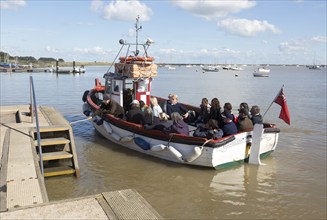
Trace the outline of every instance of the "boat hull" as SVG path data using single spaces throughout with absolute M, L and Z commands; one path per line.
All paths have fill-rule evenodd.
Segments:
M 189 142 L 192 137 L 184 137 L 176 134 L 175 137 L 164 140 L 165 135 L 156 137 L 157 131 L 145 131 L 149 134 L 143 134 L 115 125 L 117 123 L 111 123 L 110 120 L 117 120 L 123 123 L 121 119 L 116 119 L 110 115 L 103 123 L 104 124 L 99 125 L 95 122 L 101 120 L 98 116 L 93 124 L 96 130 L 108 140 L 124 147 L 149 155 L 169 161 L 177 163 L 220 169 L 240 164 L 247 162 L 250 154 L 253 131 L 239 133 L 236 135 L 224 138 L 220 144 L 216 144 L 216 146 L 210 145 L 204 138 L 202 142 L 194 143 Z M 278 140 L 279 129 L 273 128 L 267 128 L 264 133 L 261 142 L 260 155 L 263 156 L 269 154 L 275 150 Z
M 252 74 L 254 75 L 252 76 L 257 77 L 269 77 L 269 73 L 265 72 L 256 72 Z

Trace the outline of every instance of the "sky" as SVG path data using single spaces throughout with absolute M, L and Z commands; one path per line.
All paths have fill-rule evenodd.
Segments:
M 301 64 L 305 65 L 320 64 L 326 64 L 327 38 L 326 0 L 196 0 L 158 0 L 134 1 L 82 0 L 0 0 L 1 24 L 0 50 L 14 56 L 32 56 L 37 59 L 41 57 L 61 58 L 67 61 L 94 62 L 112 62 L 116 56 L 121 47 L 118 40 L 123 39 L 127 42 L 135 42 L 135 25 L 136 17 L 140 16 L 139 42 L 143 43 L 149 38 L 155 42 L 149 49 L 149 55 L 154 57 L 158 63 L 198 63 L 205 64 L 209 63 L 230 64 Z

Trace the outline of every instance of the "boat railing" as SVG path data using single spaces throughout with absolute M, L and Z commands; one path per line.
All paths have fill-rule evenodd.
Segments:
M 34 115 L 35 117 L 36 128 L 37 138 L 37 142 L 39 153 L 39 160 L 41 171 L 42 176 L 44 177 L 43 158 L 41 143 L 41 138 L 40 134 L 39 121 L 37 107 L 35 93 L 34 85 L 32 76 L 30 76 L 30 92 L 31 112 L 31 116 L 32 124 L 34 121 Z

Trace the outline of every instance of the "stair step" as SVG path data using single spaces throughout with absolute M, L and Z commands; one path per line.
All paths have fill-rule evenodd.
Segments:
M 54 176 L 65 175 L 74 174 L 75 172 L 75 170 L 69 166 L 60 166 L 58 167 L 45 168 L 44 171 L 44 177 L 49 177 Z
M 65 159 L 72 158 L 73 156 L 72 154 L 66 151 L 59 151 L 55 152 L 51 152 L 45 153 L 42 154 L 43 160 L 44 161 L 52 160 Z
M 56 138 L 51 138 L 41 139 L 41 146 L 48 146 L 55 145 L 66 144 L 70 143 L 70 140 L 67 139 L 62 137 L 58 137 Z M 39 145 L 38 144 L 36 139 L 35 142 L 35 146 Z
M 41 126 L 39 129 L 41 133 L 44 132 L 51 132 L 62 131 L 66 131 L 70 129 L 68 127 L 60 126 Z

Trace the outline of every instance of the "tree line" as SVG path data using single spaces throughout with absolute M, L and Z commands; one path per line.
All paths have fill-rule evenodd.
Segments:
M 38 63 L 47 63 L 56 62 L 57 60 L 58 59 L 45 57 L 41 57 L 38 59 L 34 58 L 36 57 L 28 56 L 12 56 L 5 52 L 0 51 L 0 62 L 3 63 L 15 63 L 24 64 L 28 64 L 33 63 L 31 64 Z M 59 58 L 58 61 L 61 62 L 65 62 L 63 59 Z

